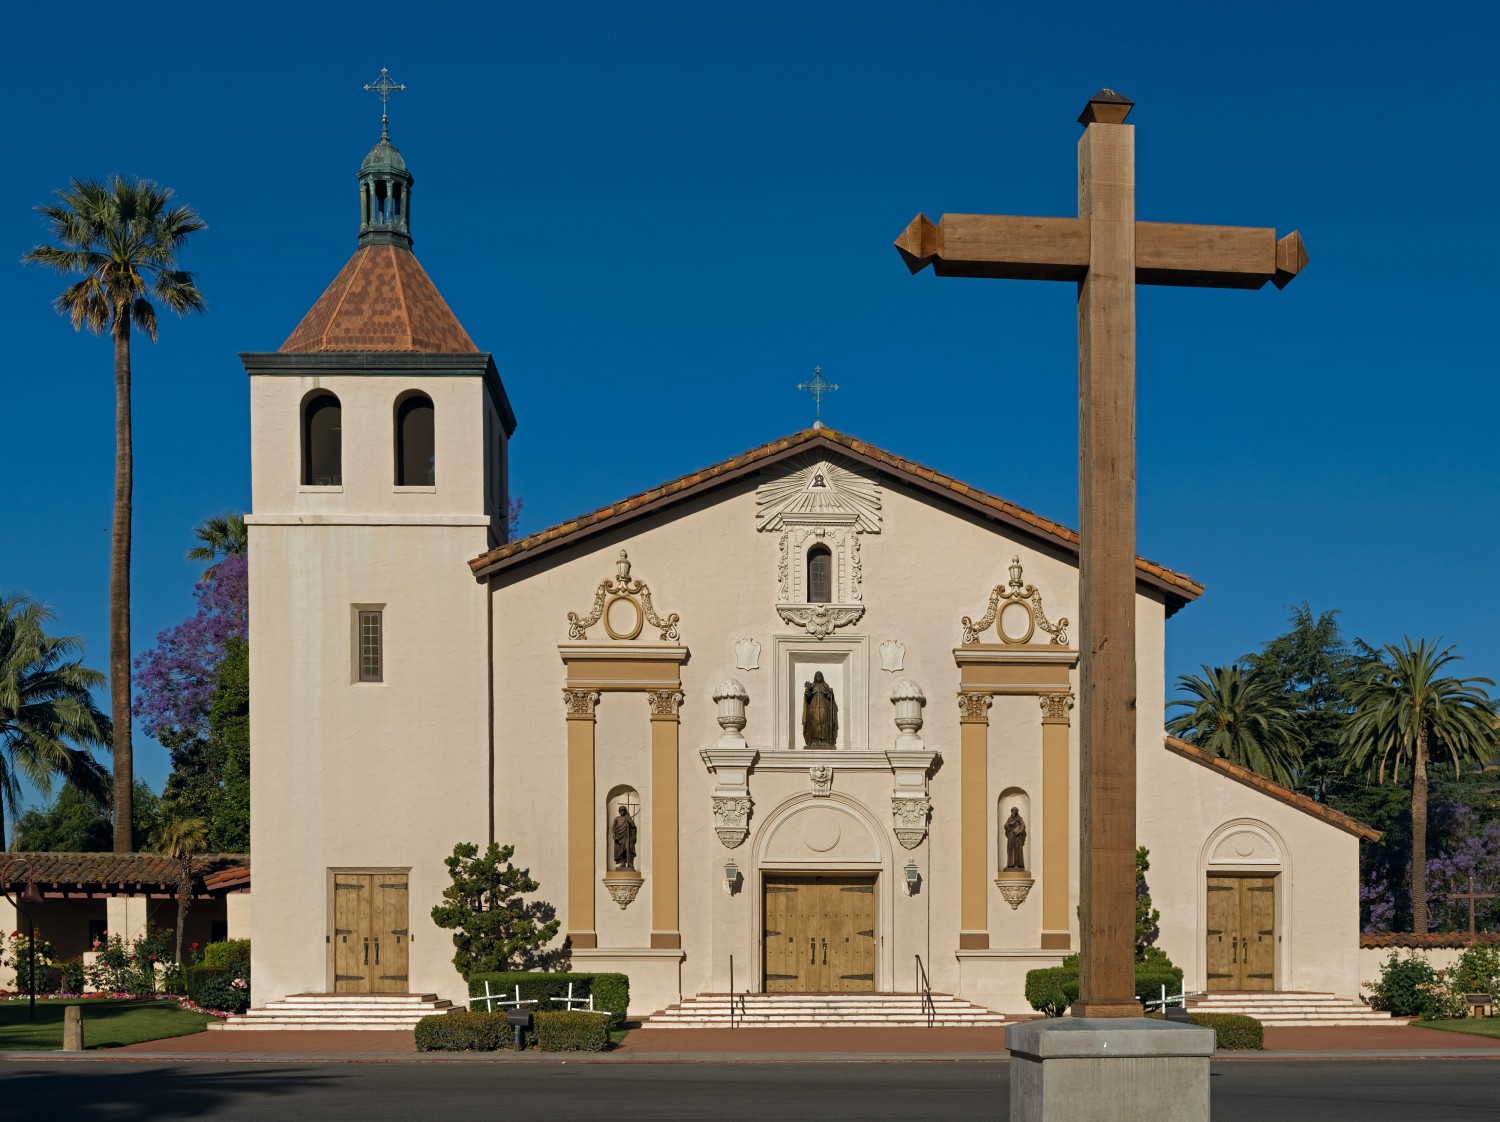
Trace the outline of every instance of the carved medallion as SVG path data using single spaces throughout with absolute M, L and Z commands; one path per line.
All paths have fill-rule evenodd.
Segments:
M 680 619 L 677 613 L 671 613 L 664 619 L 658 616 L 654 608 L 649 587 L 643 581 L 631 578 L 631 563 L 625 550 L 621 550 L 616 565 L 616 577 L 599 583 L 591 610 L 586 617 L 573 612 L 568 612 L 569 638 L 573 640 L 587 639 L 587 629 L 599 623 L 603 618 L 606 632 L 613 640 L 633 640 L 641 633 L 644 621 L 659 631 L 660 639 L 665 642 L 676 642 L 680 638 L 677 627 Z
M 1013 557 L 1009 570 L 1009 585 L 998 585 L 992 590 L 985 613 L 977 622 L 966 616 L 962 618 L 962 644 L 971 645 L 979 642 L 979 636 L 993 624 L 999 639 L 1004 643 L 1017 645 L 1029 643 L 1037 627 L 1050 636 L 1051 645 L 1067 645 L 1068 618 L 1060 618 L 1055 625 L 1049 621 L 1044 611 L 1040 592 L 1032 585 L 1025 582 L 1019 557 Z

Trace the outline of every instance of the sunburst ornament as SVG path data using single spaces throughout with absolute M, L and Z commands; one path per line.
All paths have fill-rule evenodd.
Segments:
M 851 526 L 856 533 L 879 534 L 881 519 L 881 497 L 879 484 L 834 460 L 814 452 L 788 459 L 783 473 L 760 484 L 756 494 L 757 509 L 756 524 L 757 531 L 778 531 L 791 526 Z

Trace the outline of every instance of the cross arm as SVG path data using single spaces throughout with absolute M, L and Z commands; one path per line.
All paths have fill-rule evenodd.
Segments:
M 1089 266 L 1089 225 L 1087 219 L 949 214 L 934 223 L 919 213 L 894 243 L 913 274 L 931 265 L 936 275 L 1072 281 L 1082 280 Z M 1270 281 L 1283 288 L 1309 261 L 1298 231 L 1277 240 L 1274 229 L 1136 222 L 1136 281 L 1143 284 L 1257 289 Z

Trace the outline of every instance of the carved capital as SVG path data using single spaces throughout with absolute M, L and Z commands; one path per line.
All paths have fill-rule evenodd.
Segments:
M 1073 695 L 1067 692 L 1039 694 L 1039 702 L 1043 712 L 1042 724 L 1070 725 L 1069 713 L 1074 707 L 1075 703 Z
M 612 900 L 624 911 L 636 898 L 643 884 L 643 878 L 637 874 L 616 873 L 607 875 L 603 878 L 603 882 Z
M 679 708 L 685 696 L 681 691 L 673 690 L 649 691 L 646 695 L 650 709 L 651 720 L 668 720 L 675 721 L 679 719 Z
M 596 707 L 601 695 L 595 691 L 565 688 L 563 692 L 568 720 L 594 720 Z
M 964 692 L 958 695 L 961 724 L 988 724 L 988 712 L 993 703 L 993 698 L 989 694 Z
M 1018 874 L 1002 874 L 995 882 L 1004 900 L 1014 911 L 1025 901 L 1035 882 L 1023 871 Z

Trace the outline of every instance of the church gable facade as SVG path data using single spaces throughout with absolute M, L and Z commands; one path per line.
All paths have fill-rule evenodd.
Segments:
M 379 289 L 381 275 L 418 276 L 403 208 L 374 210 L 364 189 L 357 255 L 279 353 L 241 356 L 251 377 L 254 509 L 250 516 L 255 1005 L 293 993 L 430 992 L 461 1000 L 450 937 L 428 918 L 448 880 L 443 861 L 458 841 L 511 843 L 557 912 L 573 969 L 629 973 L 634 1013 L 651 1013 L 699 992 L 911 992 L 926 985 L 1003 1012 L 1025 1011 L 1024 975 L 1078 950 L 1077 534 L 1059 524 L 821 425 L 513 543 L 505 541 L 511 411 L 498 373 L 428 283 Z M 1137 564 L 1139 842 L 1151 849 L 1150 891 L 1162 914 L 1160 944 L 1185 971 L 1188 988 L 1357 991 L 1357 845 L 1365 827 L 1163 736 L 1165 620 L 1203 591 L 1190 579 L 1143 560 Z M 411 177 L 385 137 L 360 173 L 404 201 Z

